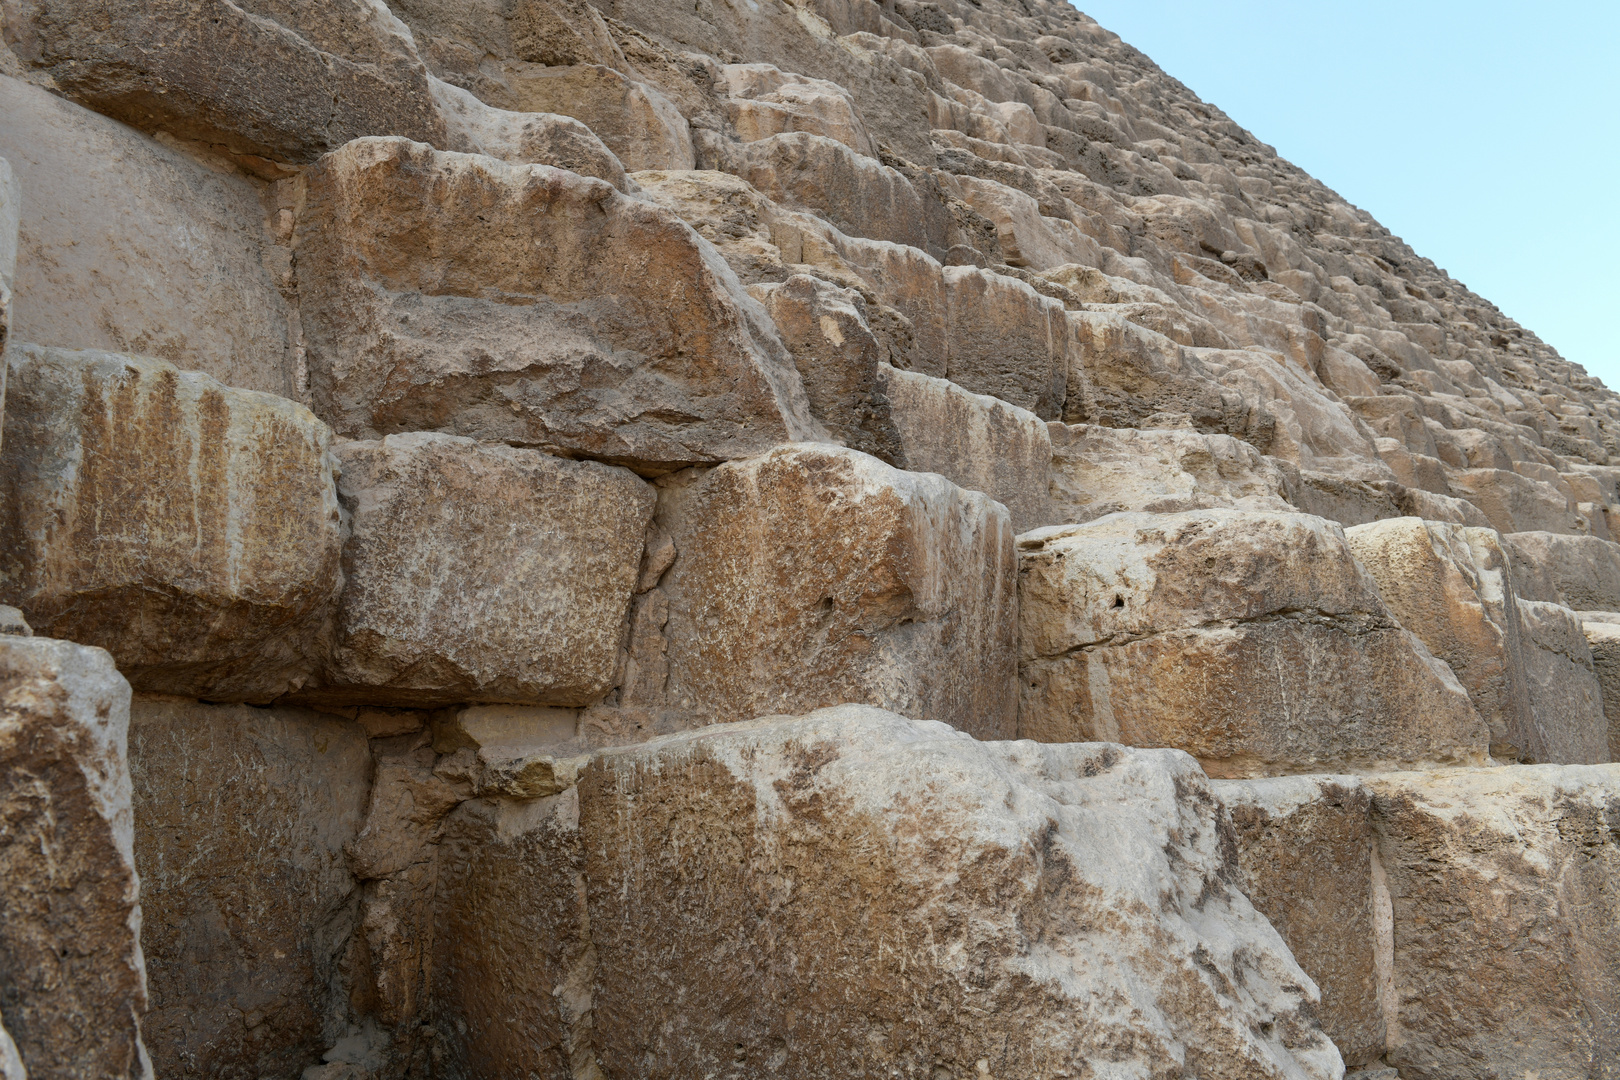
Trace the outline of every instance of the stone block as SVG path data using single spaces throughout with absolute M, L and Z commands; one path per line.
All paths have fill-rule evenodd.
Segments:
M 1320 991 L 1322 1029 L 1336 1044 L 1349 1067 L 1373 1062 L 1382 1055 L 1385 1043 L 1385 1016 L 1380 997 L 1373 882 L 1374 836 L 1370 815 L 1371 795 L 1359 777 L 1318 775 L 1213 782 L 1212 787 L 1228 810 L 1234 831 L 1242 891 L 1271 922 Z
M 514 164 L 543 164 L 602 179 L 624 192 L 629 186 L 623 165 L 587 125 L 569 116 L 552 113 L 519 112 L 493 108 L 464 89 L 435 78 L 430 80 L 434 98 L 448 126 L 448 149 L 486 155 Z
M 877 157 L 871 140 L 848 91 L 835 83 L 784 72 L 770 64 L 729 64 L 720 70 L 729 99 L 725 104 L 725 113 L 740 140 L 751 142 L 788 132 L 804 132 L 837 140 L 858 154 Z
M 15 284 L 20 206 L 20 191 L 14 169 L 4 157 L 0 157 L 0 354 L 2 354 L 9 336 L 11 321 L 11 308 Z M 4 404 L 4 369 L 0 366 L 0 409 Z
M 433 433 L 413 433 L 371 442 L 338 443 L 339 492 L 352 521 L 344 552 L 345 587 L 339 607 L 331 663 L 314 695 L 324 700 L 414 706 L 480 701 L 579 706 L 593 703 L 613 686 L 629 603 L 656 497 L 653 488 L 624 468 L 555 458 L 537 451 Z
M 1054 519 L 1047 482 L 1053 451 L 1046 424 L 1036 415 L 993 396 L 971 393 L 950 381 L 883 365 L 880 369 L 883 390 L 900 436 L 904 466 L 913 471 L 937 473 L 963 488 L 982 492 L 1007 507 L 1015 533 L 1050 524 Z
M 1612 1019 L 1620 1009 L 1620 881 L 1620 836 L 1614 831 L 1620 796 L 1620 769 L 1613 766 L 1522 766 L 1509 768 L 1369 777 L 1379 853 L 1392 905 L 1393 949 L 1388 1061 L 1405 1076 L 1481 1079 L 1498 1076 L 1604 1076 L 1620 1058 L 1620 1033 Z
M 150 977 L 151 1010 L 143 1021 L 157 1076 L 297 1076 L 341 1036 L 366 1004 L 362 952 L 357 945 L 360 890 L 343 854 L 364 820 L 373 769 L 365 731 L 354 722 L 299 709 L 197 704 L 173 699 L 136 699 L 131 712 L 130 757 L 134 785 L 135 859 L 142 879 L 142 940 Z
M 1448 469 L 1447 480 L 1455 494 L 1471 502 L 1483 512 L 1493 527 L 1505 535 L 1518 532 L 1543 531 L 1572 535 L 1588 532 L 1565 496 L 1551 483 L 1500 468 Z
M 1620 544 L 1594 536 L 1576 536 L 1543 531 L 1531 531 L 1511 534 L 1504 538 L 1511 548 L 1515 569 L 1520 578 L 1534 581 L 1527 590 L 1527 598 L 1557 601 L 1575 610 L 1620 611 Z
M 955 266 L 943 270 L 948 312 L 946 377 L 969 391 L 994 396 L 1047 420 L 1057 419 L 1062 413 L 1068 366 L 1068 332 L 1063 304 L 1040 294 L 1022 281 L 970 267 Z
M 519 112 L 563 114 L 581 120 L 616 156 L 628 171 L 694 168 L 695 160 L 691 135 L 687 121 L 673 103 L 655 87 L 632 79 L 612 68 L 594 64 L 548 66 L 510 61 L 503 70 L 514 108 Z
M 659 526 L 674 542 L 674 562 L 647 601 L 663 615 L 632 635 L 631 664 L 647 658 L 664 677 L 648 674 L 642 687 L 625 686 L 625 704 L 675 710 L 698 723 L 714 723 L 847 703 L 871 704 L 954 725 L 982 738 L 1011 737 L 1016 720 L 1016 571 L 1011 524 L 1006 509 L 979 492 L 965 491 L 938 475 L 898 471 L 867 455 L 828 445 L 792 445 L 755 458 L 672 478 L 660 491 Z
M 299 292 L 316 409 L 346 436 L 369 438 L 415 430 L 434 430 L 625 464 L 650 474 L 762 452 L 783 440 L 820 437 L 797 373 L 766 317 L 713 248 L 669 212 L 626 197 L 605 182 L 542 166 L 513 166 L 482 157 L 443 153 L 400 139 L 365 139 L 327 156 L 309 172 L 307 204 L 297 223 Z
M 1052 449 L 1051 476 L 1052 524 L 1079 524 L 1119 511 L 1173 513 L 1214 507 L 1288 512 L 1292 509 L 1283 496 L 1287 479 L 1277 467 L 1250 444 L 1226 435 L 1208 435 L 1186 427 L 1145 430 L 1053 423 L 1048 426 Z
M 359 0 L 333 0 L 317 5 L 257 0 L 239 6 L 219 0 L 18 0 L 6 12 L 18 57 L 79 103 L 142 129 L 279 162 L 305 163 L 357 136 L 396 134 L 438 143 L 445 127 L 433 104 L 424 69 L 409 31 L 382 5 Z M 221 65 L 207 59 L 232 56 L 235 62 Z
M 1080 1073 L 1105 1061 L 1122 1075 L 1216 1075 L 1323 1080 L 1340 1075 L 1339 1057 L 1312 1019 L 1317 995 L 1275 932 L 1234 887 L 1218 802 L 1191 760 L 1173 752 L 974 741 L 962 733 L 862 706 L 697 731 L 595 755 L 571 791 L 529 804 L 466 804 L 446 824 L 439 971 L 446 991 L 448 1075 L 600 1075 L 670 1078 L 708 1072 L 1029 1077 Z
M 1594 673 L 1598 679 L 1604 713 L 1608 724 L 1609 761 L 1620 761 L 1620 623 L 1590 621 L 1589 613 L 1581 612 L 1582 628 L 1592 656 Z
M 1347 529 L 1345 535 L 1352 551 L 1377 582 L 1383 600 L 1404 628 L 1417 635 L 1434 655 L 1449 665 L 1491 729 L 1491 753 L 1501 759 L 1514 762 L 1534 722 L 1526 664 L 1528 648 L 1508 557 L 1501 536 L 1492 529 L 1469 528 L 1406 516 Z
M 1101 740 L 1183 749 L 1197 757 L 1211 775 L 1229 778 L 1338 769 L 1367 770 L 1404 762 L 1484 764 L 1489 731 L 1450 670 L 1389 614 L 1370 575 L 1357 563 L 1338 526 L 1307 515 L 1207 509 L 1172 515 L 1120 513 L 1087 524 L 1037 530 L 1019 537 L 1020 735 L 1046 742 Z
M 1525 672 L 1534 723 L 1509 736 L 1522 762 L 1556 764 L 1593 764 L 1609 762 L 1608 723 L 1604 713 L 1602 690 L 1580 619 L 1568 608 L 1547 602 L 1518 600 L 1523 631 Z
M 0 636 L 0 841 L 0 1022 L 22 1067 L 36 1080 L 91 1076 L 134 1080 L 152 1075 L 141 1040 L 140 1017 L 147 1007 L 146 970 L 141 953 L 142 908 L 135 856 L 127 743 L 130 689 L 105 651 L 58 640 Z M 0 1044 L 0 1063 L 9 1056 Z
M 212 378 L 151 358 L 16 345 L 8 350 L 10 378 L 0 456 L 0 502 L 10 511 L 0 523 L 0 599 L 21 609 L 37 632 L 107 648 L 136 689 L 221 699 L 266 701 L 300 686 L 317 665 L 331 608 L 340 587 L 341 526 L 328 428 L 301 405 L 269 394 L 227 388 Z
M 162 357 L 185 369 L 203 371 L 232 386 L 295 397 L 297 389 L 286 303 L 274 268 L 286 253 L 275 245 L 264 187 L 242 176 L 221 172 L 116 122 L 21 81 L 0 75 L 0 156 L 10 160 L 19 188 L 18 225 L 11 334 L 14 341 L 77 349 L 97 349 Z

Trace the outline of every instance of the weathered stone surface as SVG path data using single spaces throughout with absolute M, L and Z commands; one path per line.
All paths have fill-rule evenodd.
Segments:
M 589 1075 L 671 1077 L 716 1069 L 837 1076 L 876 1068 L 895 1075 L 1044 1076 L 1101 1067 L 1141 1076 L 1195 1069 L 1205 1077 L 1338 1077 L 1340 1059 L 1311 1019 L 1316 993 L 1274 932 L 1232 885 L 1219 805 L 1192 761 L 1174 752 L 975 741 L 951 729 L 859 706 L 729 726 L 601 753 L 582 771 L 577 788 L 540 804 L 465 806 L 447 827 L 442 911 L 456 932 L 439 935 L 451 1075 Z
M 1306 515 L 1209 510 L 1170 515 L 1120 513 L 1083 525 L 1037 530 L 1019 537 L 1020 735 L 1050 743 L 1102 739 L 1141 746 L 1169 746 L 1189 751 L 1215 776 L 1237 777 L 1334 769 L 1372 770 L 1400 762 L 1483 763 L 1489 731 L 1449 669 L 1391 616 L 1369 574 L 1356 562 L 1338 526 Z
M 35 1080 L 89 1076 L 133 1079 L 152 1075 L 141 1044 L 140 1017 L 148 1002 L 141 941 L 142 913 L 134 854 L 127 741 L 130 689 L 104 651 L 56 639 L 0 636 L 0 925 L 0 1023 L 15 1042 L 21 1064 Z
M 945 376 L 973 393 L 993 395 L 1049 421 L 1062 415 L 1068 367 L 1068 334 L 1063 305 L 1039 294 L 1022 281 L 960 265 L 944 269 L 944 286 L 949 309 L 949 353 Z
M 1604 714 L 1608 722 L 1609 761 L 1620 761 L 1620 624 L 1592 621 L 1589 613 L 1581 612 L 1582 628 L 1592 656 L 1594 673 L 1598 680 Z
M 15 1044 L 2 1024 L 0 1027 L 0 1077 L 4 1080 L 27 1080 L 27 1073 Z
M 1369 1063 L 1382 1056 L 1385 1043 L 1385 1017 L 1379 991 L 1373 880 L 1374 838 L 1370 819 L 1371 795 L 1359 777 L 1330 775 L 1218 781 L 1211 785 L 1229 812 L 1234 830 L 1242 891 L 1270 921 L 1321 991 L 1321 1021 L 1324 1032 L 1335 1042 L 1348 1066 Z
M 317 663 L 326 621 L 340 587 L 341 532 L 328 429 L 300 404 L 267 394 L 228 388 L 209 377 L 150 358 L 15 345 L 8 349 L 10 375 L 0 456 L 0 500 L 10 511 L 0 523 L 0 598 L 20 608 L 38 632 L 105 647 L 137 689 L 232 700 L 267 700 L 300 686 Z
M 657 521 L 674 543 L 675 559 L 646 604 L 663 613 L 632 634 L 632 662 L 647 656 L 657 670 L 639 688 L 627 677 L 624 702 L 638 707 L 668 708 L 704 724 L 847 703 L 867 703 L 945 722 L 983 738 L 1010 737 L 1016 721 L 1016 571 L 1011 524 L 1005 509 L 980 492 L 964 491 L 938 475 L 897 471 L 867 455 L 826 445 L 793 445 L 756 458 L 672 478 L 661 490 Z
M 612 687 L 625 619 L 656 497 L 653 488 L 623 468 L 558 459 L 539 452 L 433 433 L 413 433 L 371 442 L 342 442 L 335 449 L 342 471 L 338 491 L 351 520 L 343 558 L 345 585 L 338 611 L 332 661 L 316 693 L 321 699 L 402 705 L 487 701 L 580 706 L 597 700 Z
M 1046 424 L 1035 414 L 994 397 L 969 392 L 947 380 L 884 365 L 880 368 L 881 384 L 899 434 L 906 469 L 941 474 L 962 488 L 983 492 L 1007 507 L 1015 534 L 1053 522 L 1054 518 L 1048 484 L 1053 448 Z
M 1500 536 L 1494 530 L 1463 527 L 1402 517 L 1350 528 L 1345 534 L 1352 551 L 1377 582 L 1382 598 L 1403 627 L 1418 636 L 1436 657 L 1445 660 L 1491 728 L 1491 754 L 1504 761 L 1516 761 L 1534 729 L 1526 650 L 1535 647 L 1526 641 L 1509 561 Z
M 695 160 L 689 125 L 676 106 L 656 88 L 601 65 L 546 66 L 514 63 L 505 72 L 515 109 L 528 112 L 570 115 L 586 124 L 630 171 L 694 168 Z
M 67 348 L 100 349 L 161 357 L 183 368 L 208 372 L 228 385 L 297 397 L 296 370 L 285 302 L 274 267 L 285 259 L 262 187 L 244 178 L 220 172 L 109 119 L 18 80 L 0 74 L 0 155 L 11 162 L 21 193 L 11 329 L 12 340 Z
M 721 70 L 729 100 L 725 111 L 738 137 L 747 143 L 794 130 L 835 139 L 859 154 L 876 157 L 870 137 L 849 92 L 838 84 L 785 72 L 770 64 L 731 64 Z
M 134 783 L 135 857 L 142 881 L 142 939 L 150 979 L 151 1010 L 142 1021 L 158 1077 L 297 1076 L 341 1036 L 366 1003 L 366 958 L 357 943 L 359 888 L 342 852 L 362 826 L 373 768 L 364 731 L 351 721 L 298 709 L 262 709 L 137 698 L 131 710 L 130 765 Z
M 1548 602 L 1519 600 L 1518 605 L 1523 631 L 1525 672 L 1534 723 L 1514 741 L 1522 761 L 1537 763 L 1576 764 L 1606 763 L 1610 758 L 1601 687 L 1580 619 L 1566 607 Z
M 1053 423 L 1048 426 L 1052 449 L 1051 474 L 1052 518 L 1042 524 L 1083 523 L 1119 510 L 1170 513 L 1217 507 L 1286 512 L 1292 509 L 1283 496 L 1287 479 L 1277 467 L 1246 442 L 1224 435 L 1208 435 L 1184 427 L 1145 430 Z
M 316 409 L 344 435 L 370 438 L 408 430 L 434 430 L 598 458 L 652 473 L 758 453 L 781 441 L 818 435 L 796 371 L 765 316 L 710 246 L 670 214 L 626 197 L 601 181 L 539 166 L 511 166 L 485 158 L 443 153 L 396 138 L 354 141 L 313 168 L 297 241 L 299 287 Z
M 623 191 L 629 187 L 623 165 L 589 127 L 572 117 L 549 113 L 517 112 L 489 107 L 468 91 L 437 79 L 431 79 L 433 96 L 447 124 L 450 149 L 490 156 L 514 164 L 543 164 L 602 179 Z
M 1515 570 L 1519 579 L 1533 581 L 1526 598 L 1561 602 L 1574 610 L 1620 611 L 1620 544 L 1593 536 L 1573 536 L 1541 531 L 1509 534 L 1505 539 L 1511 549 Z
M 1615 834 L 1615 807 L 1620 804 L 1620 767 L 1522 766 L 1490 770 L 1394 775 L 1367 778 L 1375 797 L 1374 821 L 1393 910 L 1393 992 L 1387 1061 L 1407 1077 L 1476 1080 L 1507 1075 L 1607 1077 L 1620 1059 L 1620 1032 L 1613 1019 L 1620 1008 L 1620 972 L 1612 961 L 1619 949 L 1620 837 Z
M 1504 534 L 1534 531 L 1546 531 L 1563 534 L 1579 534 L 1587 531 L 1566 498 L 1550 483 L 1503 469 L 1476 468 L 1451 470 L 1446 476 L 1453 490 L 1479 507 L 1497 530 Z
M 445 131 L 428 89 L 427 76 L 408 30 L 381 4 L 358 0 L 333 0 L 313 7 L 279 0 L 253 0 L 240 6 L 215 0 L 16 0 L 6 11 L 13 51 L 76 101 L 134 126 L 205 144 L 220 144 L 231 153 L 302 163 L 363 134 L 399 134 L 436 143 Z M 211 59 L 229 56 L 236 62 L 222 65 Z
M 20 192 L 14 169 L 4 157 L 0 157 L 0 353 L 4 350 L 10 331 L 12 294 L 15 287 L 17 244 L 20 208 Z M 0 368 L 0 409 L 4 404 L 4 371 Z
M 813 417 L 843 444 L 898 466 L 904 465 L 901 443 L 878 372 L 883 350 L 867 323 L 865 302 L 858 293 L 806 275 L 796 275 L 779 284 L 755 286 L 749 292 L 761 301 L 793 359 L 802 379 Z

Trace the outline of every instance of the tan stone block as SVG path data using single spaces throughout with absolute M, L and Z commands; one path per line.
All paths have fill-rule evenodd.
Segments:
M 1534 722 L 1508 738 L 1518 748 L 1520 760 L 1532 763 L 1567 764 L 1593 764 L 1609 762 L 1608 722 L 1604 714 L 1602 690 L 1580 619 L 1568 608 L 1547 602 L 1519 600 L 1518 604 L 1523 630 L 1525 674 Z
M 1007 507 L 1015 534 L 1051 523 L 1053 519 L 1047 482 L 1053 447 L 1046 425 L 1037 415 L 991 396 L 972 393 L 947 380 L 883 365 L 880 369 L 883 390 L 899 433 L 905 467 L 913 471 L 938 473 L 963 488 L 982 492 Z
M 0 155 L 10 161 L 19 185 L 18 225 L 11 334 L 14 341 L 77 349 L 97 349 L 161 357 L 185 369 L 203 371 L 232 386 L 295 397 L 298 390 L 286 305 L 275 266 L 285 263 L 285 250 L 275 246 L 263 186 L 238 175 L 225 174 L 116 122 L 21 81 L 0 75 Z
M 302 406 L 280 397 L 225 387 L 213 379 L 149 358 L 14 345 L 8 351 L 10 375 L 0 456 L 0 500 L 10 511 L 0 523 L 0 597 L 21 609 L 38 632 L 105 647 L 137 689 L 229 700 L 268 700 L 301 686 L 318 662 L 328 619 L 340 585 L 341 530 L 328 428 Z
M 803 132 L 835 139 L 859 154 L 875 157 L 874 147 L 849 92 L 834 82 L 787 73 L 770 64 L 728 64 L 720 70 L 729 99 L 724 109 L 738 137 L 748 143 L 786 132 Z
M 1380 999 L 1373 884 L 1374 836 L 1370 819 L 1371 795 L 1359 777 L 1321 775 L 1213 782 L 1212 787 L 1229 812 L 1235 833 L 1242 890 L 1288 944 L 1294 956 L 1321 991 L 1321 1025 L 1351 1067 L 1381 1058 L 1385 1043 L 1384 1007 Z
M 1226 435 L 1208 435 L 1185 427 L 1144 430 L 1053 423 L 1048 426 L 1052 447 L 1051 482 L 1053 524 L 1083 523 L 1121 510 L 1169 513 L 1218 507 L 1282 511 L 1292 510 L 1283 496 L 1287 482 L 1282 472 L 1250 444 Z
M 612 688 L 629 604 L 655 499 L 654 489 L 623 468 L 560 459 L 535 451 L 433 433 L 414 433 L 372 442 L 340 442 L 335 451 L 343 469 L 338 490 L 350 515 L 351 534 L 344 548 L 345 587 L 339 607 L 332 661 L 315 696 L 324 700 L 416 706 L 481 701 L 579 706 L 592 703 Z
M 508 61 L 503 72 L 516 111 L 560 114 L 574 117 L 588 126 L 630 171 L 694 168 L 695 161 L 689 125 L 676 106 L 655 87 L 635 80 L 611 68 L 594 64 L 553 66 Z
M 467 804 L 447 822 L 438 963 L 448 1015 L 446 1055 L 465 1075 L 630 1075 L 660 1079 L 716 1069 L 844 1074 L 1054 1076 L 1105 1060 L 1118 1070 L 1320 1080 L 1339 1075 L 1339 1058 L 1312 1018 L 1317 996 L 1279 938 L 1233 886 L 1218 801 L 1191 761 L 1180 754 L 1101 747 L 978 742 L 959 732 L 861 706 L 694 732 L 595 755 L 574 790 L 532 804 Z
M 793 445 L 756 458 L 673 478 L 660 492 L 659 525 L 674 542 L 676 557 L 656 591 L 668 608 L 661 630 L 655 618 L 646 629 L 657 638 L 668 679 L 647 679 L 648 696 L 639 700 L 627 690 L 624 704 L 677 711 L 702 724 L 853 702 L 872 704 L 942 721 L 986 738 L 1011 736 L 1015 724 L 1016 620 L 1014 537 L 1006 510 L 981 493 L 962 490 L 938 475 L 898 471 L 864 454 L 828 445 Z M 632 638 L 632 656 L 649 652 L 645 642 Z
M 140 1017 L 148 1005 L 141 941 L 142 913 L 132 840 L 133 827 L 127 747 L 130 690 L 105 651 L 58 640 L 0 636 L 0 859 L 0 1006 L 19 1061 L 36 1080 L 86 1076 L 134 1079 L 151 1075 L 140 1033 Z
M 433 97 L 448 126 L 448 149 L 486 155 L 514 164 L 544 164 L 607 181 L 620 190 L 629 190 L 624 166 L 588 126 L 573 117 L 551 113 L 519 112 L 492 108 L 466 90 L 432 77 L 430 81 Z
M 1500 468 L 1448 469 L 1447 479 L 1454 492 L 1477 506 L 1500 533 L 1507 534 L 1531 531 L 1547 531 L 1571 535 L 1585 532 L 1567 498 L 1552 484 Z
M 970 392 L 995 396 L 1046 420 L 1056 420 L 1062 413 L 1069 361 L 1066 313 L 1061 303 L 1041 295 L 1022 281 L 970 267 L 954 266 L 943 269 L 948 315 L 949 352 L 944 375 Z
M 1515 568 L 1520 577 L 1536 579 L 1527 592 L 1527 598 L 1561 602 L 1572 609 L 1609 611 L 1620 610 L 1620 544 L 1594 536 L 1575 536 L 1543 531 L 1512 533 L 1504 538 L 1511 549 Z
M 382 5 L 359 0 L 332 0 L 315 6 L 264 0 L 242 7 L 196 0 L 112 0 L 20 0 L 7 9 L 18 57 L 80 103 L 137 127 L 276 161 L 305 163 L 359 135 L 398 134 L 430 141 L 442 141 L 445 128 L 428 91 L 427 76 L 408 30 Z M 220 65 L 207 58 L 234 57 L 235 63 Z
M 1620 950 L 1620 839 L 1615 836 L 1615 805 L 1620 799 L 1620 770 L 1612 766 L 1523 767 L 1370 777 L 1379 855 L 1387 876 L 1393 915 L 1393 989 L 1387 1061 L 1406 1075 L 1481 1078 L 1495 1075 L 1602 1076 L 1620 1056 L 1620 1036 L 1611 1019 L 1620 1009 L 1620 971 L 1612 961 Z
M 367 806 L 372 764 L 364 730 L 357 723 L 300 709 L 262 709 L 137 698 L 131 711 L 130 758 L 134 783 L 135 855 L 142 881 L 142 940 L 150 976 L 151 1010 L 142 1022 L 158 1076 L 300 1075 L 367 1005 L 357 946 L 359 887 L 342 851 L 359 832 Z
M 1603 709 L 1608 725 L 1607 737 L 1610 761 L 1620 761 L 1620 624 L 1587 620 L 1581 624 L 1592 656 L 1594 673 L 1598 679 Z M 1579 613 L 1585 620 L 1590 613 Z
M 366 139 L 327 156 L 312 170 L 297 241 L 301 309 L 316 407 L 342 434 L 369 438 L 410 430 L 437 430 L 625 464 L 649 474 L 761 452 L 786 439 L 819 437 L 797 373 L 766 318 L 712 248 L 669 212 L 629 199 L 604 182 L 541 166 L 511 166 L 486 158 L 444 153 L 399 139 Z
M 1483 764 L 1489 731 L 1449 669 L 1393 619 L 1336 525 L 1307 515 L 1209 510 L 1170 515 L 1118 513 L 1084 525 L 1037 530 L 1019 537 L 1020 735 L 1050 743 L 1096 739 L 1187 750 L 1214 776 L 1237 777 L 1337 769 L 1371 770 L 1402 761 Z

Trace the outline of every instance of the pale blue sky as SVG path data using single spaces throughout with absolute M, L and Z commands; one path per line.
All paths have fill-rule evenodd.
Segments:
M 1413 247 L 1611 387 L 1620 387 L 1620 0 L 1521 2 L 1439 0 L 1279 3 L 1260 0 L 1079 0 L 1078 7 L 1278 151 L 1378 219 Z

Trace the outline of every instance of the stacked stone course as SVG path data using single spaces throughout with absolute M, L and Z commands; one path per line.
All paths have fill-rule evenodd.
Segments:
M 5 0 L 0 11 L 0 1078 L 138 1077 L 351 1080 L 887 1076 L 939 1080 L 1082 1077 L 1468 1080 L 1620 1076 L 1620 398 L 1078 11 L 1056 0 L 485 0 Z

